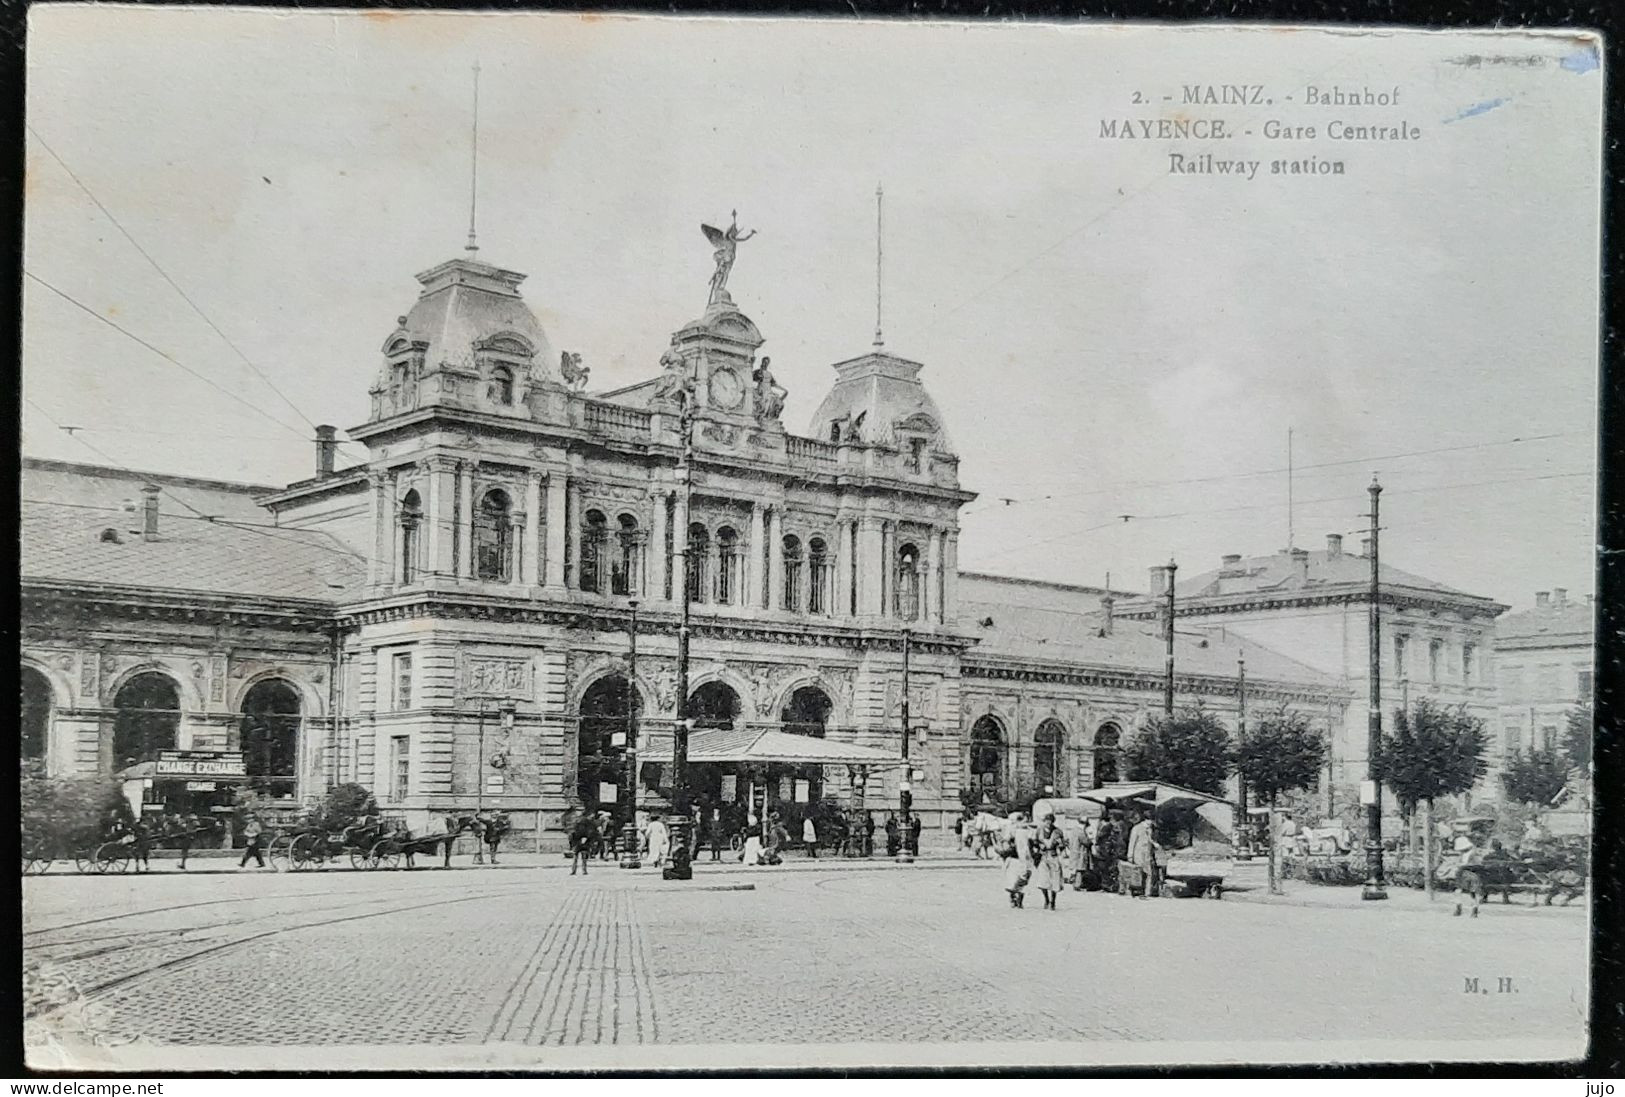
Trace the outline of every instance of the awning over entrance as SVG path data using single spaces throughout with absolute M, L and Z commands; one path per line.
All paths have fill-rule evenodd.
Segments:
M 803 765 L 828 764 L 834 765 L 845 764 L 879 767 L 902 765 L 902 759 L 897 754 L 845 742 L 769 729 L 740 728 L 699 730 L 690 734 L 687 755 L 689 763 L 783 763 Z
M 1108 799 L 1123 801 L 1130 800 L 1150 801 L 1159 807 L 1176 803 L 1197 804 L 1228 804 L 1223 798 L 1163 782 L 1116 782 L 1103 785 L 1081 794 L 1079 798 L 1101 803 Z

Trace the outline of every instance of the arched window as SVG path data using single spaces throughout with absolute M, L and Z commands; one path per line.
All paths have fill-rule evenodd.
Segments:
M 622 514 L 618 517 L 617 550 L 611 572 L 611 592 L 616 595 L 629 596 L 641 592 L 641 571 L 642 535 L 635 517 L 629 514 Z
M 724 526 L 717 531 L 718 565 L 717 590 L 717 602 L 721 604 L 733 604 L 738 600 L 740 561 L 740 551 L 738 534 L 732 527 Z
M 415 580 L 420 570 L 421 537 L 420 530 L 423 518 L 419 493 L 415 489 L 408 492 L 402 500 L 400 508 L 400 583 L 410 583 Z
M 792 535 L 788 535 L 783 538 L 782 546 L 783 566 L 783 595 L 782 608 L 787 611 L 795 612 L 800 608 L 801 602 L 802 566 L 803 562 L 801 543 L 798 538 Z
M 969 764 L 970 774 L 969 786 L 976 796 L 979 803 L 992 803 L 1002 799 L 1005 768 L 1005 749 L 1004 738 L 999 723 L 991 716 L 983 716 L 972 725 Z
M 1119 761 L 1121 750 L 1121 730 L 1114 722 L 1101 725 L 1095 736 L 1093 745 L 1094 777 L 1095 784 L 1099 785 L 1119 780 L 1120 768 Z
M 115 772 L 138 762 L 154 758 L 158 751 L 175 749 L 181 716 L 179 690 L 174 680 L 162 673 L 148 672 L 135 675 L 120 688 L 114 700 L 115 714 L 112 763 Z
M 41 761 L 46 760 L 52 712 L 52 689 L 45 675 L 33 667 L 23 666 L 21 670 L 21 706 L 19 730 L 21 759 L 25 761 Z
M 594 509 L 585 513 L 580 534 L 578 584 L 580 590 L 592 593 L 603 592 L 605 558 L 608 530 L 606 517 L 601 511 Z
M 697 728 L 732 728 L 741 708 L 739 696 L 730 686 L 721 681 L 712 681 L 700 685 L 690 696 L 687 708 L 687 717 L 695 721 Z
M 898 550 L 896 562 L 895 603 L 894 609 L 896 616 L 905 621 L 917 620 L 920 614 L 920 552 L 913 543 L 904 543 Z
M 808 563 L 809 579 L 808 612 L 812 614 L 826 614 L 830 612 L 830 592 L 833 581 L 833 565 L 830 560 L 825 540 L 820 537 L 811 537 L 808 543 Z
M 276 797 L 291 797 L 296 793 L 301 719 L 301 704 L 298 692 L 291 683 L 280 679 L 268 679 L 257 683 L 247 692 L 242 705 L 243 718 L 240 730 L 240 745 L 250 786 Z
M 1035 783 L 1044 794 L 1065 795 L 1068 790 L 1062 767 L 1064 740 L 1064 730 L 1058 721 L 1050 719 L 1040 724 L 1034 735 L 1034 757 L 1033 770 Z
M 492 489 L 481 500 L 474 517 L 473 546 L 476 579 L 506 583 L 511 577 L 512 557 L 511 502 L 507 493 L 499 489 Z
M 578 725 L 577 792 L 584 808 L 591 810 L 615 806 L 599 800 L 603 785 L 616 786 L 618 796 L 625 783 L 625 738 L 640 715 L 639 699 L 629 679 L 620 675 L 611 675 L 601 679 L 588 688 L 581 702 Z
M 824 690 L 815 686 L 803 686 L 793 692 L 781 713 L 781 724 L 785 732 L 824 738 L 833 703 Z
M 686 573 L 689 601 L 697 603 L 705 603 L 708 589 L 710 537 L 707 528 L 701 523 L 691 523 L 688 532 L 688 545 L 686 557 Z
M 494 402 L 506 406 L 512 405 L 514 396 L 514 376 L 512 370 L 505 366 L 496 366 L 491 372 L 491 396 Z

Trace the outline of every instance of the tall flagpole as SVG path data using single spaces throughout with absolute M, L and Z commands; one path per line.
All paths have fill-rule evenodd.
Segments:
M 881 184 L 877 183 L 876 194 L 877 213 L 876 246 L 876 326 L 873 344 L 876 349 L 883 347 L 882 321 L 883 289 L 883 189 Z
M 465 249 L 471 256 L 478 251 L 476 235 L 477 188 L 478 138 L 479 84 L 480 68 L 477 61 L 473 67 L 473 111 L 471 133 L 471 160 L 470 207 L 468 237 Z

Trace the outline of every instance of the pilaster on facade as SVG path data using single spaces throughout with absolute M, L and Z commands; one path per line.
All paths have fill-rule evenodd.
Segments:
M 545 545 L 543 553 L 543 586 L 553 593 L 566 589 L 566 566 L 568 535 L 568 476 L 562 468 L 549 468 L 545 480 L 545 518 L 544 525 Z
M 783 513 L 783 506 L 773 506 L 768 512 L 767 543 L 769 566 L 769 584 L 767 609 L 771 612 L 777 612 L 783 609 L 785 588 Z
M 473 481 L 474 461 L 465 459 L 457 462 L 455 475 L 456 491 L 456 504 L 454 568 L 455 577 L 460 581 L 472 578 L 474 573 L 472 545 L 473 517 Z

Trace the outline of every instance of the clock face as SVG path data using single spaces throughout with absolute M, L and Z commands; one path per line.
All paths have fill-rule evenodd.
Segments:
M 742 402 L 744 393 L 743 386 L 739 376 L 733 369 L 720 368 L 710 373 L 709 384 L 711 400 L 714 406 L 727 410 L 733 410 L 739 407 Z

